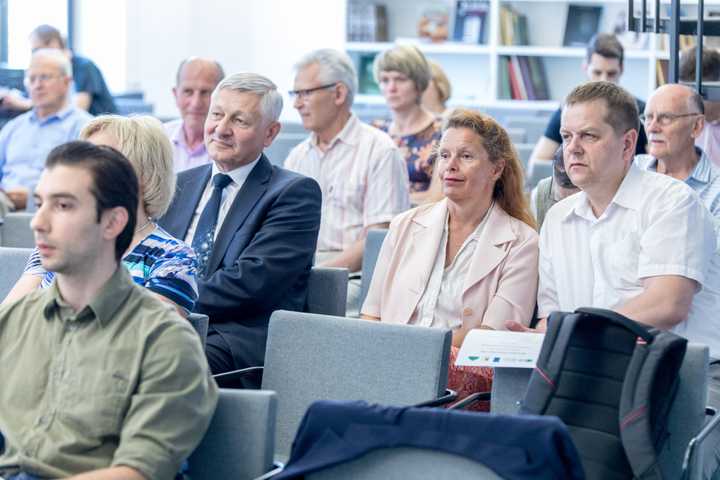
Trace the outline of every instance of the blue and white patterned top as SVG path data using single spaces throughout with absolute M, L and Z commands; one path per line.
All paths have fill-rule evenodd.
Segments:
M 151 291 L 170 300 L 189 312 L 193 310 L 198 294 L 196 278 L 197 274 L 197 258 L 193 250 L 158 226 L 127 255 L 123 259 L 123 263 L 130 273 L 134 282 L 147 288 Z M 55 274 L 45 271 L 41 264 L 39 251 L 34 248 L 23 273 L 45 276 L 41 283 L 41 288 L 47 288 L 52 282 Z

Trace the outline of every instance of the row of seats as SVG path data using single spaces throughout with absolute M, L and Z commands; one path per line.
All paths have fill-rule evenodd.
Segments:
M 385 324 L 353 319 L 295 312 L 277 311 L 271 316 L 262 391 L 254 392 L 221 390 L 223 398 L 235 396 L 240 401 L 262 401 L 266 416 L 250 415 L 242 408 L 226 409 L 223 402 L 203 443 L 191 460 L 191 469 L 207 468 L 219 478 L 251 478 L 270 468 L 271 460 L 286 462 L 301 419 L 307 408 L 316 400 L 360 400 L 387 405 L 412 405 L 443 395 L 446 382 L 451 335 L 449 330 Z M 669 439 L 660 455 L 661 468 L 666 478 L 681 478 L 684 468 L 691 478 L 698 478 L 702 457 L 696 451 L 683 462 L 689 441 L 701 430 L 705 417 L 708 353 L 707 347 L 690 343 L 680 373 L 680 383 L 669 416 Z M 496 368 L 492 391 L 491 414 L 516 414 L 532 371 L 528 369 Z M 405 465 L 407 478 L 434 478 L 415 471 L 415 465 Z M 254 459 L 263 458 L 262 462 L 249 462 L 241 456 L 250 448 Z M 224 458 L 212 445 L 226 445 Z M 482 432 L 467 432 L 486 442 L 493 440 L 482 437 Z M 224 469 L 221 475 L 210 467 L 216 463 Z M 251 436 L 239 432 L 255 431 Z M 246 470 L 251 463 L 255 471 Z M 212 478 L 199 474 L 197 478 Z
M 197 478 L 219 478 L 215 461 L 234 472 L 233 478 L 252 478 L 268 469 L 272 458 L 285 461 L 302 414 L 313 401 L 322 399 L 345 400 L 363 400 L 391 405 L 410 405 L 443 395 L 446 384 L 451 333 L 447 330 L 385 324 L 344 318 L 344 301 L 347 285 L 347 272 L 343 269 L 314 269 L 310 281 L 309 310 L 317 313 L 275 312 L 270 321 L 266 359 L 261 392 L 223 391 L 221 403 L 208 435 L 194 456 L 193 468 L 207 469 L 207 475 L 196 471 Z M 708 353 L 705 346 L 690 345 L 680 374 L 681 382 L 670 415 L 669 428 L 671 435 L 661 456 L 662 467 L 668 478 L 678 478 L 683 467 L 682 460 L 689 439 L 699 431 L 705 419 Z M 524 395 L 531 369 L 497 369 L 494 377 L 491 407 L 493 413 L 515 414 Z M 30 249 L 0 248 L 0 263 L 3 267 L 0 277 L 0 295 L 4 296 L 20 274 Z M 203 339 L 207 333 L 207 316 L 194 314 L 188 318 Z M 384 231 L 375 231 L 368 242 L 381 244 Z M 241 443 L 244 448 L 210 448 L 216 443 L 228 444 Z M 689 457 L 688 468 L 703 461 L 699 454 Z M 368 257 L 367 274 L 371 278 L 374 261 Z M 318 311 L 335 315 L 318 315 Z M 249 430 L 253 432 L 249 437 L 244 432 Z M 248 458 L 243 452 L 249 449 Z

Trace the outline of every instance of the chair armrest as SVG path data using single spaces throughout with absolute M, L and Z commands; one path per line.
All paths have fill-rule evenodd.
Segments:
M 720 417 L 713 408 L 707 407 L 706 410 L 706 414 L 713 417 L 700 431 L 696 436 L 691 439 L 685 452 L 682 467 L 682 479 L 690 478 L 697 453 L 702 447 L 704 443 L 712 432 L 717 429 L 720 424 Z
M 477 392 L 470 395 L 448 407 L 448 409 L 452 410 L 463 409 L 479 401 L 487 401 L 491 400 L 491 392 Z
M 445 394 L 440 397 L 414 405 L 414 407 L 419 408 L 436 407 L 444 405 L 456 400 L 458 395 L 455 391 L 446 388 Z
M 285 466 L 283 463 L 276 461 L 273 464 L 273 469 L 266 473 L 252 480 L 268 480 L 280 473 L 284 470 Z
M 261 376 L 264 369 L 262 366 L 256 366 L 223 373 L 214 375 L 213 377 L 220 388 L 232 388 L 236 389 L 243 388 L 242 379 L 247 377 L 253 374 Z

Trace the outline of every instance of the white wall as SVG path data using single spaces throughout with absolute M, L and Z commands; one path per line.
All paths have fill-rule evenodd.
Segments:
M 284 92 L 292 87 L 292 64 L 305 52 L 320 47 L 343 48 L 345 34 L 345 2 L 338 0 L 316 0 L 308 1 L 286 0 L 126 0 L 126 89 L 143 89 L 148 101 L 154 103 L 156 116 L 171 117 L 177 114 L 171 92 L 177 66 L 183 58 L 193 55 L 213 57 L 221 62 L 226 72 L 253 71 L 268 76 Z M 293 108 L 286 102 L 282 119 L 299 121 Z

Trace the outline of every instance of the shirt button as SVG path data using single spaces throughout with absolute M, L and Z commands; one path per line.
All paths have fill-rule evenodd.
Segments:
M 463 309 L 463 316 L 470 316 L 473 314 L 473 310 L 471 308 L 467 307 Z

